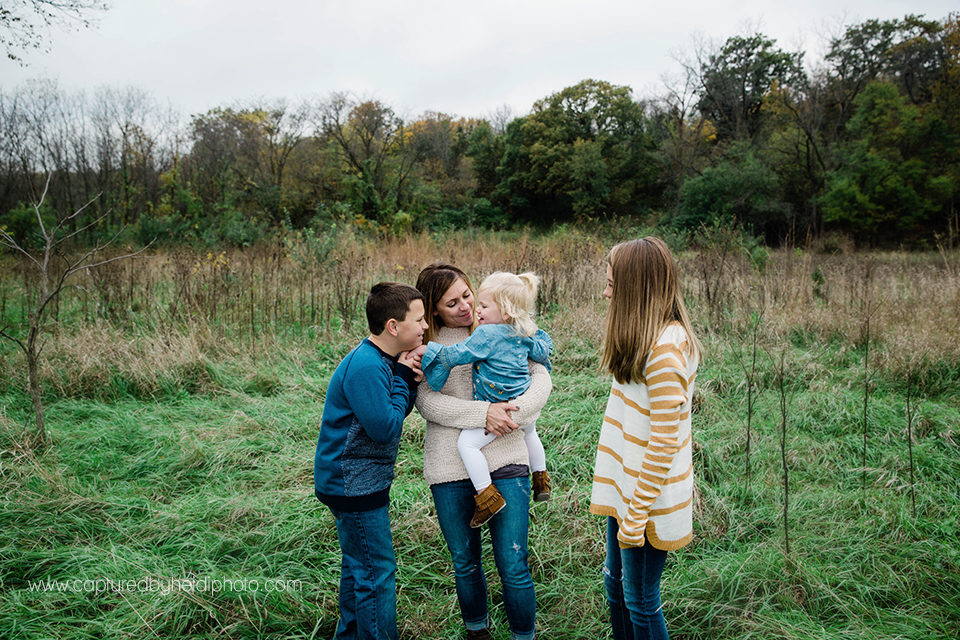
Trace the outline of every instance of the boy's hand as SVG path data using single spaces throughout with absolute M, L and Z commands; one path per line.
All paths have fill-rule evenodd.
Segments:
M 426 349 L 426 345 L 421 345 L 410 351 L 401 352 L 398 359 L 400 363 L 411 368 L 416 373 L 415 381 L 419 383 L 425 378 L 420 364 L 424 353 Z

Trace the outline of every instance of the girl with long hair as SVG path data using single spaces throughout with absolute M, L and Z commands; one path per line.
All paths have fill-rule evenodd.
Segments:
M 682 296 L 677 268 L 666 244 L 657 238 L 650 237 L 618 244 L 608 254 L 607 283 L 602 295 L 609 300 L 601 365 L 614 379 L 600 432 L 590 507 L 592 513 L 607 516 L 607 549 L 604 575 L 614 640 L 665 640 L 669 638 L 662 612 L 660 583 L 667 552 L 685 546 L 692 538 L 693 474 L 691 448 L 691 401 L 702 348 L 691 325 Z

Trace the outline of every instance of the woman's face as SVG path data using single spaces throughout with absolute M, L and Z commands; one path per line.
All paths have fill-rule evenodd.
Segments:
M 434 309 L 434 314 L 442 325 L 449 328 L 462 327 L 469 327 L 473 324 L 474 306 L 475 300 L 472 292 L 463 280 L 459 278 L 449 287 Z
M 613 277 L 612 268 L 608 263 L 606 273 L 606 286 L 602 293 L 603 297 L 605 297 L 608 301 L 612 299 L 613 289 Z

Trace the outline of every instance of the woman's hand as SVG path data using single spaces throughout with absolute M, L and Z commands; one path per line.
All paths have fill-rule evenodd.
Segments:
M 495 403 L 489 405 L 487 412 L 486 419 L 485 433 L 488 434 L 492 433 L 498 436 L 505 435 L 520 427 L 519 424 L 512 420 L 510 412 L 519 410 L 519 407 L 510 403 Z

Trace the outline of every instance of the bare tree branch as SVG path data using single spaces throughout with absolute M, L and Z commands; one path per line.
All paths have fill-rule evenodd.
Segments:
M 26 354 L 27 348 L 22 341 L 7 332 L 6 328 L 0 330 L 0 336 L 4 337 L 18 345 Z
M 39 373 L 39 364 L 44 345 L 41 336 L 45 313 L 49 303 L 58 297 L 69 277 L 82 270 L 91 270 L 110 263 L 134 257 L 144 252 L 150 244 L 135 252 L 98 260 L 94 258 L 120 237 L 123 227 L 105 243 L 97 242 L 93 248 L 86 251 L 78 258 L 69 259 L 63 250 L 64 243 L 78 234 L 102 221 L 106 214 L 97 218 L 78 231 L 64 234 L 64 224 L 75 218 L 93 202 L 92 200 L 75 212 L 60 219 L 52 229 L 48 230 L 42 219 L 41 211 L 50 181 L 49 175 L 41 197 L 34 205 L 43 241 L 42 258 L 38 259 L 7 232 L 0 230 L 0 244 L 13 249 L 26 256 L 39 272 L 40 288 L 34 305 L 27 315 L 26 340 L 15 337 L 5 328 L 0 330 L 0 337 L 6 338 L 17 344 L 25 353 L 27 362 L 29 390 L 33 403 L 36 428 L 36 442 L 42 446 L 48 443 L 43 414 L 42 390 Z M 55 277 L 51 273 L 51 258 L 62 260 L 63 268 Z
M 55 26 L 66 30 L 75 26 L 90 27 L 95 19 L 90 14 L 108 9 L 107 4 L 96 0 L 21 0 L 17 2 L 4 2 L 0 7 L 0 43 L 6 50 L 7 58 L 25 65 L 20 54 L 31 49 L 48 50 L 49 28 Z

